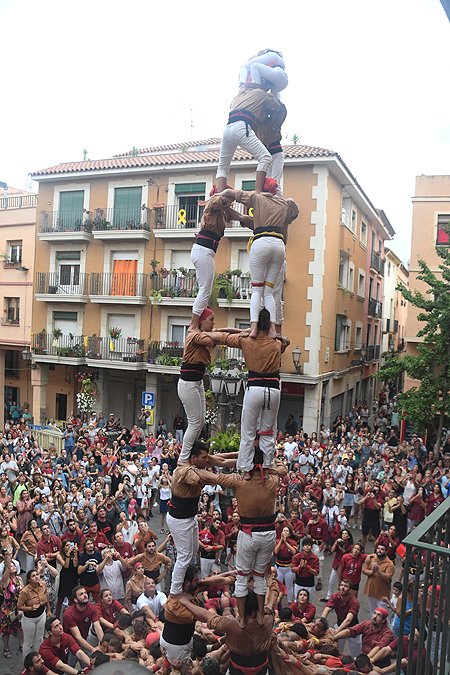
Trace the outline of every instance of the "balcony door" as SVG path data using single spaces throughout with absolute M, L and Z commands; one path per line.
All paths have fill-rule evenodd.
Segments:
M 65 294 L 80 294 L 80 264 L 66 262 L 60 261 L 59 268 L 59 292 Z
M 142 216 L 142 187 L 124 187 L 122 188 L 115 188 L 114 193 L 114 211 L 113 222 L 114 228 L 126 230 L 137 229 L 140 227 Z
M 57 225 L 58 231 L 81 231 L 84 217 L 84 190 L 78 190 L 74 191 L 59 192 L 59 209 Z

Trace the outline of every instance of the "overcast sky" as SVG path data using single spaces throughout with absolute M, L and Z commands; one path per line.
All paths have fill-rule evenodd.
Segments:
M 411 202 L 416 174 L 450 174 L 450 113 L 449 58 L 450 26 L 439 0 L 251 0 L 237 2 L 117 0 L 0 0 L 0 55 L 3 68 L 0 150 L 0 179 L 15 187 L 27 187 L 28 173 L 57 163 L 82 159 L 84 147 L 91 159 L 102 158 L 137 147 L 220 136 L 232 96 L 236 93 L 239 65 L 261 48 L 270 47 L 283 52 L 290 83 L 282 97 L 289 111 L 283 130 L 285 138 L 297 133 L 301 143 L 337 150 L 378 209 L 383 207 L 397 234 L 392 248 L 407 262 L 410 250 Z

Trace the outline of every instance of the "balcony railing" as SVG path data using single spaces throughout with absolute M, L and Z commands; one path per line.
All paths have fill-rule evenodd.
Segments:
M 112 339 L 108 337 L 64 335 L 58 337 L 42 332 L 32 335 L 32 350 L 35 355 L 42 355 L 60 357 L 132 362 L 143 362 L 145 358 L 145 340 L 131 337 L 127 338 Z
M 90 295 L 107 296 L 147 297 L 148 275 L 139 273 L 91 273 L 90 278 Z
M 447 675 L 450 671 L 450 604 L 448 596 L 450 585 L 450 500 L 446 499 L 402 541 L 406 548 L 404 567 L 409 573 L 404 580 L 405 587 L 409 578 L 413 583 L 412 613 L 409 618 L 412 636 L 415 628 L 418 633 L 418 640 L 408 639 L 406 649 L 399 639 L 397 655 L 397 673 L 403 672 L 407 675 Z M 403 592 L 400 619 L 399 634 L 403 636 L 406 620 L 407 594 Z M 401 667 L 402 657 L 409 661 L 407 667 Z
M 138 207 L 134 208 L 121 208 L 95 209 L 94 216 L 92 220 L 92 231 L 98 231 L 125 230 L 143 230 L 150 231 L 150 224 L 149 219 L 150 210 L 145 207 Z
M 371 254 L 371 268 L 372 268 L 376 271 L 382 276 L 384 275 L 385 262 L 381 257 L 380 253 L 376 252 L 377 251 L 372 251 Z
M 22 260 L 12 260 L 7 259 L 3 260 L 3 268 L 6 269 L 14 269 L 22 265 Z
M 11 209 L 25 208 L 29 208 L 36 207 L 37 203 L 37 195 L 31 194 L 27 194 L 25 195 L 10 196 L 4 197 L 6 196 L 0 197 L 0 210 Z
M 198 290 L 198 286 L 194 270 L 190 270 L 185 274 L 174 270 L 162 273 L 153 273 L 150 275 L 151 279 L 151 290 L 154 296 L 159 293 L 162 298 L 167 297 L 196 297 Z
M 42 354 L 61 357 L 83 358 L 85 355 L 84 340 L 84 336 L 64 335 L 56 337 L 52 334 L 40 333 L 33 334 L 31 347 L 33 352 L 37 355 L 42 355 Z
M 380 345 L 368 345 L 366 348 L 367 353 L 366 354 L 366 361 L 369 362 L 380 359 Z
M 88 275 L 84 273 L 72 273 L 68 275 L 57 273 L 49 273 L 41 272 L 36 275 L 35 293 L 40 294 L 50 294 L 63 296 L 86 295 L 88 287 Z
M 92 222 L 90 218 L 90 214 L 82 209 L 70 211 L 52 211 L 54 212 L 41 211 L 39 233 L 66 232 L 86 232 L 91 233 L 92 229 Z
M 199 227 L 202 215 L 205 207 L 202 205 L 190 205 L 184 208 L 177 205 L 165 206 L 166 205 L 158 206 L 154 205 L 152 210 L 153 216 L 153 225 L 154 229 L 194 229 Z M 236 203 L 232 206 L 237 212 L 244 213 L 246 208 L 241 204 Z M 241 227 L 240 223 L 236 221 L 229 222 L 229 227 Z
M 5 316 L 6 317 L 1 317 L 1 325 L 4 326 L 18 326 L 20 325 L 20 321 L 19 317 L 13 318 L 9 318 Z
M 381 318 L 382 314 L 382 303 L 375 299 L 371 298 L 369 299 L 368 308 L 368 312 L 369 316 L 372 316 L 376 318 Z
M 183 344 L 176 341 L 171 342 L 151 341 L 148 346 L 148 351 L 147 358 L 149 363 L 159 365 L 179 366 L 181 364 L 183 353 Z

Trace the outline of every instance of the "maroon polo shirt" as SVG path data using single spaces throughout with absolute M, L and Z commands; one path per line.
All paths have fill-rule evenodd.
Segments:
M 59 646 L 52 644 L 50 637 L 45 639 L 41 644 L 39 648 L 39 652 L 43 659 L 46 666 L 50 669 L 55 670 L 57 666 L 58 661 L 61 661 L 67 665 L 70 651 L 74 656 L 80 648 L 80 646 L 72 636 L 66 633 L 62 633 Z
M 349 628 L 350 637 L 362 636 L 362 652 L 367 655 L 376 646 L 383 647 L 387 646 L 394 640 L 394 635 L 386 622 L 382 625 L 381 629 L 374 626 L 371 619 L 369 619 Z
M 328 526 L 326 522 L 323 518 L 319 518 L 318 523 L 313 523 L 309 521 L 306 527 L 306 532 L 313 540 L 323 542 L 328 538 Z
M 351 584 L 358 585 L 361 579 L 362 568 L 366 555 L 361 553 L 357 558 L 354 558 L 352 554 L 348 553 L 343 555 L 341 561 L 340 565 L 342 572 L 342 579 L 348 580 Z
M 70 635 L 72 635 L 70 628 L 77 627 L 80 631 L 81 636 L 85 639 L 87 638 L 91 624 L 99 619 L 97 608 L 93 603 L 89 602 L 84 610 L 85 611 L 79 611 L 75 604 L 70 606 L 63 614 L 63 625 L 64 631 Z
M 61 540 L 57 535 L 50 534 L 48 542 L 42 538 L 40 539 L 37 545 L 37 557 L 43 555 L 52 554 L 55 558 L 56 553 L 60 552 L 61 548 Z
M 339 592 L 333 594 L 327 602 L 326 606 L 334 610 L 336 614 L 338 626 L 341 624 L 350 612 L 354 615 L 350 626 L 355 626 L 358 622 L 358 612 L 360 608 L 360 604 L 356 597 L 350 592 L 347 597 L 342 597 L 341 593 Z
M 115 549 L 123 559 L 127 559 L 134 556 L 135 555 L 132 546 L 129 542 L 125 542 L 124 541 L 122 545 L 120 545 L 116 542 L 115 541 L 113 545 Z
M 121 612 L 124 608 L 122 604 L 116 600 L 113 600 L 111 605 L 106 607 L 101 603 L 97 603 L 95 606 L 97 610 L 99 616 L 107 621 L 112 624 L 114 624 L 117 622 Z

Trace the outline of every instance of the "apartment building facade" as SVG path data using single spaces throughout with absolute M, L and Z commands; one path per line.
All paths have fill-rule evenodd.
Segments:
M 32 392 L 31 377 L 32 372 L 31 365 L 30 343 L 33 296 L 32 292 L 34 255 L 37 194 L 9 187 L 4 182 L 0 186 L 0 278 L 1 296 L 0 301 L 2 309 L 0 324 L 0 427 L 3 428 L 4 414 L 4 406 L 15 402 L 22 406 L 27 403 L 31 403 Z
M 97 409 L 105 414 L 116 412 L 127 425 L 135 421 L 143 391 L 155 394 L 155 421 L 162 416 L 169 424 L 181 408 L 176 392 L 179 361 L 196 291 L 190 253 L 203 208 L 213 183 L 219 152 L 218 138 L 201 142 L 154 147 L 100 161 L 67 163 L 37 171 L 33 176 L 39 183 L 32 349 L 36 368 L 33 389 L 33 409 L 41 411 L 46 404 L 48 416 L 60 417 L 75 408 L 76 372 L 88 369 L 97 376 Z M 394 234 L 385 216 L 374 207 L 337 153 L 320 148 L 295 145 L 285 147 L 284 194 L 297 200 L 301 215 L 290 227 L 287 251 L 287 272 L 284 290 L 284 332 L 292 341 L 281 362 L 283 387 L 279 421 L 281 428 L 290 412 L 310 433 L 351 407 L 355 400 L 372 398 L 372 377 L 380 357 L 383 275 L 378 259 L 384 259 L 384 242 Z M 215 259 L 217 278 L 214 304 L 217 326 L 247 327 L 249 322 L 250 285 L 247 247 L 250 231 L 233 222 L 227 229 Z M 244 150 L 236 151 L 228 182 L 238 188 L 253 189 L 256 164 Z M 297 346 L 301 353 L 300 364 L 294 367 L 292 351 Z
M 436 250 L 436 246 L 448 246 L 450 242 L 448 234 L 445 228 L 450 221 L 450 176 L 446 175 L 416 176 L 415 193 L 412 199 L 413 205 L 413 211 L 409 281 L 411 291 L 417 290 L 425 293 L 428 287 L 416 277 L 420 271 L 418 264 L 418 259 L 424 259 L 434 273 L 439 274 L 439 265 L 441 261 Z M 406 342 L 407 354 L 417 355 L 417 345 L 422 339 L 416 336 L 423 325 L 417 319 L 418 311 L 416 307 L 409 305 L 406 328 Z M 417 381 L 405 377 L 405 390 L 417 385 Z
M 383 322 L 382 353 L 391 352 L 402 352 L 405 347 L 406 323 L 407 319 L 408 303 L 401 293 L 397 288 L 398 284 L 401 283 L 408 288 L 409 286 L 409 272 L 395 252 L 389 248 L 385 246 L 384 300 L 383 307 Z

